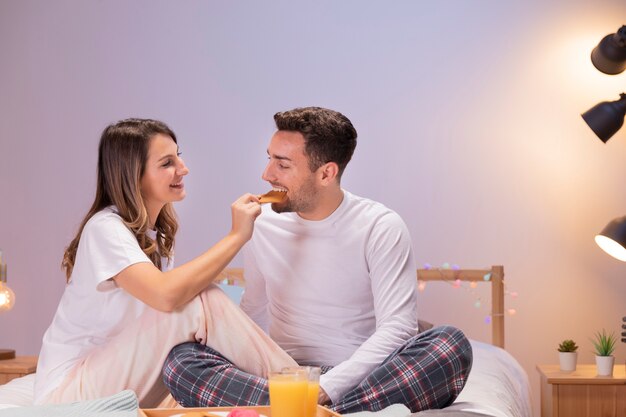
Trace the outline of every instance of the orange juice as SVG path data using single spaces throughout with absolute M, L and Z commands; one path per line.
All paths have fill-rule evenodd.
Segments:
M 308 389 L 306 403 L 305 417 L 316 417 L 316 413 L 318 400 L 319 390 L 319 382 L 312 381 L 308 381 Z
M 305 417 L 305 402 L 307 398 L 308 390 L 308 382 L 305 375 L 298 373 L 275 373 L 270 375 L 269 382 L 270 408 L 272 417 Z

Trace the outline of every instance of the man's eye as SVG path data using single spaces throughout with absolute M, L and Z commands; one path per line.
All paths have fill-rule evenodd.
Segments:
M 171 160 L 166 161 L 162 166 L 164 167 L 167 167 L 171 165 L 172 161 L 171 163 Z
M 288 169 L 289 167 L 282 164 L 279 164 L 279 168 L 282 169 Z

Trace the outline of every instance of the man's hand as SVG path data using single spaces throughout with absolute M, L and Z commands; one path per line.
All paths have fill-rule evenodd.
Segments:
M 330 399 L 327 394 L 321 386 L 319 390 L 318 400 L 318 404 L 325 405 L 330 403 Z

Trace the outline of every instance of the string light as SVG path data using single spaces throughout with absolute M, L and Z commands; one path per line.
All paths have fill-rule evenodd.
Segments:
M 478 286 L 478 282 L 472 281 L 467 284 L 459 279 L 452 281 L 445 280 L 445 282 L 450 285 L 455 289 L 464 289 L 475 297 L 473 305 L 477 310 L 483 307 L 482 299 L 477 295 L 475 290 Z M 456 271 L 460 270 L 459 265 L 444 262 L 439 270 L 447 270 L 451 269 Z M 508 291 L 506 288 L 506 282 L 503 280 L 502 282 L 505 288 L 504 294 L 514 298 L 518 297 L 518 291 Z M 418 290 L 422 292 L 426 289 L 426 282 L 418 280 Z M 491 324 L 492 320 L 492 313 L 484 317 L 484 324 Z M 514 307 L 506 310 L 507 314 L 510 316 L 517 314 L 517 311 Z M 483 280 L 487 282 L 491 281 L 491 274 L 490 272 L 483 275 Z M 429 270 L 433 269 L 432 265 L 428 263 L 424 263 L 423 269 Z

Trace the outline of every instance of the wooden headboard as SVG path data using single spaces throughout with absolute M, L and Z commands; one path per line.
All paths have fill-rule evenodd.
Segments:
M 491 314 L 492 326 L 492 344 L 499 347 L 504 348 L 504 275 L 503 266 L 499 265 L 495 265 L 487 269 L 417 269 L 417 281 L 461 281 L 491 283 L 491 300 L 492 310 Z M 243 272 L 243 268 L 226 268 L 220 274 L 218 280 L 225 281 L 230 285 L 244 286 L 245 282 Z
M 492 331 L 492 344 L 499 347 L 504 348 L 504 275 L 503 266 L 499 265 L 495 265 L 487 269 L 417 269 L 417 281 L 454 281 L 458 280 L 463 281 L 482 283 L 491 283 L 491 301 L 492 309 L 491 313 Z

